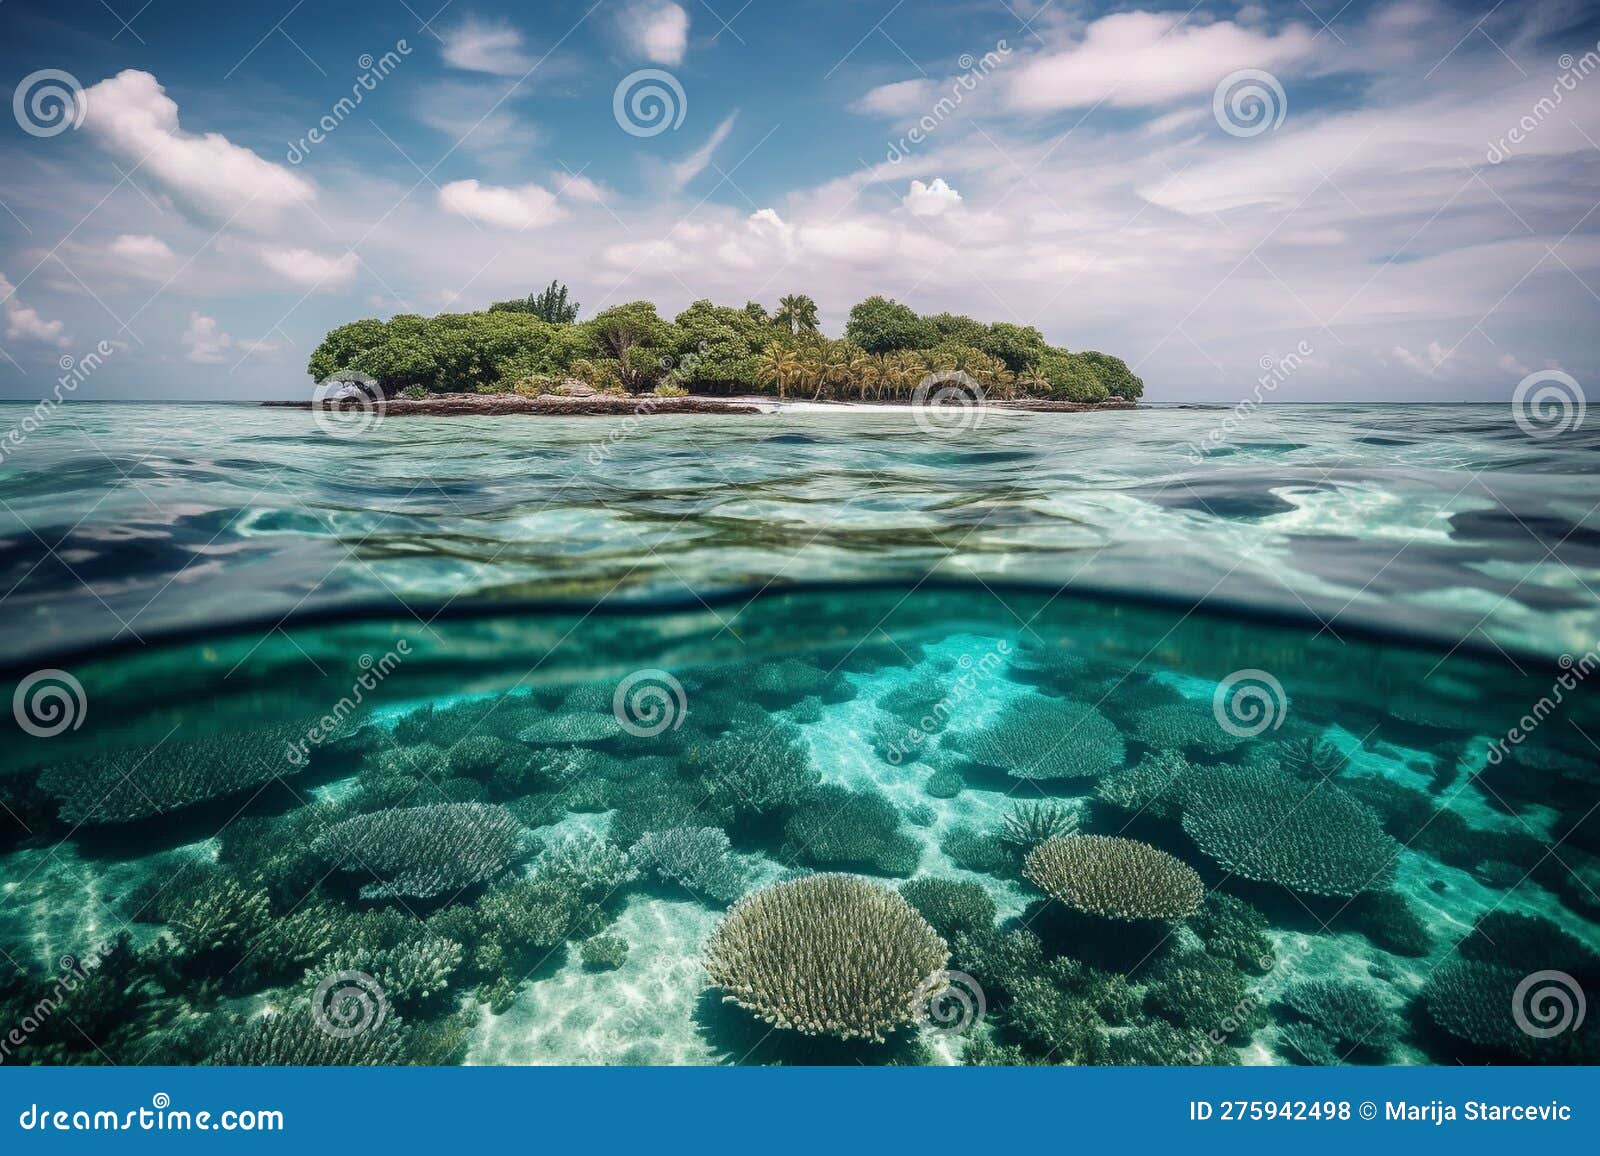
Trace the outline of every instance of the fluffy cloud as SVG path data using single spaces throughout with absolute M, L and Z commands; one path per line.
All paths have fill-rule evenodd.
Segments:
M 337 257 L 330 257 L 305 248 L 264 245 L 258 248 L 257 253 L 264 265 L 279 276 L 295 285 L 311 290 L 340 288 L 352 280 L 357 270 L 358 260 L 354 253 L 347 252 Z
M 911 116 L 927 112 L 940 97 L 940 87 L 935 81 L 925 78 L 915 78 L 878 86 L 870 90 L 851 106 L 854 111 L 888 117 Z
M 1081 40 L 1066 47 L 1047 49 L 1013 66 L 1006 79 L 1008 99 L 1014 108 L 1027 111 L 1047 111 L 1105 104 L 1112 107 L 1143 107 L 1211 91 L 1226 74 L 1241 68 L 1270 69 L 1305 58 L 1313 49 L 1312 33 L 1294 24 L 1273 35 L 1226 21 L 1204 24 L 1187 23 L 1182 13 L 1134 12 L 1111 14 L 1089 24 Z
M 522 76 L 534 66 L 535 60 L 525 49 L 521 34 L 507 23 L 492 24 L 470 18 L 443 35 L 442 54 L 445 62 L 458 69 L 504 76 Z
M 6 322 L 6 336 L 8 340 L 23 340 L 56 345 L 66 345 L 65 324 L 58 320 L 44 320 L 36 310 L 23 304 L 17 296 L 15 288 L 4 275 L 0 273 L 0 310 L 4 311 Z
M 914 215 L 921 217 L 937 217 L 959 206 L 962 200 L 961 195 L 942 178 L 937 178 L 926 184 L 919 180 L 912 180 L 907 194 L 903 199 L 904 206 Z
M 123 234 L 116 237 L 109 246 L 109 250 L 113 255 L 133 263 L 144 264 L 169 265 L 176 260 L 174 253 L 166 243 L 153 235 L 143 234 Z
M 178 107 L 151 73 L 129 69 L 86 90 L 85 128 L 105 149 L 130 166 L 137 166 L 138 177 L 156 182 L 183 208 L 216 224 L 227 221 L 258 228 L 273 223 L 284 209 L 315 199 L 315 189 L 308 181 L 215 133 L 194 134 L 180 128 Z
M 635 52 L 646 59 L 663 65 L 678 65 L 685 56 L 690 21 L 686 10 L 676 3 L 644 0 L 627 6 L 617 17 L 626 42 Z
M 512 187 L 485 185 L 474 179 L 451 182 L 439 189 L 438 200 L 441 207 L 460 216 L 498 228 L 519 231 L 551 224 L 563 218 L 554 194 L 535 184 Z
M 185 360 L 197 364 L 220 364 L 227 360 L 228 352 L 233 346 L 233 338 L 221 330 L 216 319 L 194 312 L 190 314 L 189 324 L 180 339 L 186 350 Z

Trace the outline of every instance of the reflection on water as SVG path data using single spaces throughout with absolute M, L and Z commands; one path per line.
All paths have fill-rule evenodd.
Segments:
M 1600 987 L 1600 843 L 1595 698 L 1574 690 L 1593 668 L 1374 641 L 1287 625 L 974 586 L 793 591 L 678 610 L 355 620 L 201 639 L 73 663 L 85 710 L 78 728 L 9 744 L 0 781 L 0 947 L 20 966 L 0 981 L 0 1020 L 27 1028 L 2 1051 L 7 1062 L 472 1063 L 1337 1063 L 1566 1062 L 1596 1058 L 1598 1029 L 1575 1010 Z

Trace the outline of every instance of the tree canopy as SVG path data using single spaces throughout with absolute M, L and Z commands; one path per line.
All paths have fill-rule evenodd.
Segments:
M 310 358 L 309 371 L 319 382 L 340 371 L 370 374 L 389 396 L 403 391 L 547 393 L 571 378 L 604 390 L 657 390 L 859 399 L 908 398 L 932 373 L 961 370 L 994 397 L 1040 397 L 1087 402 L 1141 397 L 1143 384 L 1121 359 L 1096 351 L 1073 352 L 1049 345 L 1038 328 L 1006 322 L 987 323 L 959 314 L 920 315 L 908 305 L 872 295 L 850 310 L 843 339 L 830 339 L 819 330 L 816 302 L 801 294 L 785 295 L 771 313 L 755 301 L 736 308 L 698 299 L 669 321 L 648 301 L 621 302 L 580 323 L 565 286 L 554 280 L 546 290 L 478 312 L 423 317 L 409 314 L 350 322 L 329 332 Z

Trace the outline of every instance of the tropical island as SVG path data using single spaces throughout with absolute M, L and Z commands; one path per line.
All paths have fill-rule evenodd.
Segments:
M 347 390 L 308 404 L 337 404 L 352 385 L 413 412 L 608 412 L 607 407 L 572 406 L 572 399 L 625 404 L 644 396 L 660 400 L 657 412 L 716 412 L 740 398 L 866 403 L 925 400 L 931 382 L 957 385 L 985 402 L 1014 403 L 1020 408 L 1125 408 L 1142 396 L 1143 383 L 1120 358 L 1095 351 L 1072 351 L 1048 344 L 1038 328 L 944 313 L 926 316 L 884 295 L 871 296 L 851 308 L 842 338 L 830 338 L 820 331 L 816 302 L 806 295 L 785 295 L 771 313 L 756 301 L 734 308 L 699 299 L 669 321 L 647 300 L 618 304 L 582 321 L 565 285 L 554 281 L 543 292 L 493 304 L 485 311 L 357 320 L 331 330 L 310 357 L 308 370 L 319 383 L 342 383 Z

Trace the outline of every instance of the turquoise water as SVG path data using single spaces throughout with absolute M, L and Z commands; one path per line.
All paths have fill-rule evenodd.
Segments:
M 902 416 L 838 413 L 640 422 L 393 419 L 349 442 L 326 437 L 305 414 L 214 406 L 70 406 L 10 454 L 3 468 L 6 674 L 20 705 L 0 768 L 0 1018 L 6 1062 L 929 1063 L 1563 1063 L 1595 1058 L 1597 1029 L 1577 1011 L 1600 986 L 1600 718 L 1583 682 L 1598 664 L 1595 437 L 1532 440 L 1491 407 L 1292 407 L 1255 413 L 1227 452 L 1187 459 L 1224 410 L 986 417 L 946 442 Z

